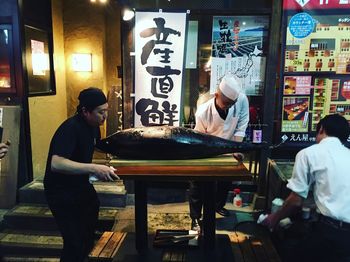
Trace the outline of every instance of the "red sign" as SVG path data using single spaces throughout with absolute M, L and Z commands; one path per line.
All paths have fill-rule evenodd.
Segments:
M 322 9 L 341 9 L 350 8 L 350 0 L 284 0 L 283 3 L 283 9 L 294 10 L 303 10 Z

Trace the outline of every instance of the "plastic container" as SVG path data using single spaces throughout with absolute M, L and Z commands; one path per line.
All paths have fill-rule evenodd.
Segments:
M 279 198 L 275 198 L 272 202 L 271 213 L 274 213 L 278 211 L 282 206 L 284 202 L 283 200 Z
M 234 192 L 235 196 L 233 200 L 233 205 L 236 207 L 242 207 L 242 198 L 240 196 L 240 189 L 234 189 Z
M 302 207 L 302 217 L 304 220 L 308 220 L 310 217 L 311 211 L 310 207 Z

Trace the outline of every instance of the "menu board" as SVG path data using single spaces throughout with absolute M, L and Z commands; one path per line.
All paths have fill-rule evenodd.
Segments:
M 280 139 L 288 144 L 300 145 L 315 142 L 316 126 L 320 119 L 329 114 L 337 113 L 343 115 L 350 123 L 350 10 L 341 6 L 330 5 L 312 0 L 308 1 L 284 0 L 283 7 L 283 56 L 280 81 L 280 112 L 281 116 Z

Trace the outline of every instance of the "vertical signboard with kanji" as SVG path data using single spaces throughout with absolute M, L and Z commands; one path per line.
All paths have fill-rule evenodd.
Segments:
M 291 144 L 299 145 L 305 143 L 315 141 L 316 129 L 317 124 L 321 118 L 328 114 L 339 113 L 350 121 L 350 0 L 338 0 L 334 1 L 326 0 L 284 0 L 283 5 L 284 10 L 283 15 L 284 34 L 283 43 L 283 57 L 281 75 L 281 112 L 282 116 L 281 125 L 281 138 Z
M 134 120 L 134 126 L 148 126 L 165 124 L 172 126 L 179 126 L 180 122 L 182 84 L 184 63 L 184 48 L 186 32 L 186 13 L 146 12 L 136 12 L 135 21 L 135 93 Z

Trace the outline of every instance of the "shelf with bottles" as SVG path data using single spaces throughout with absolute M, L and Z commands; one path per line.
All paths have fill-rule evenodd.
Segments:
M 195 125 L 195 118 L 194 107 L 191 107 L 187 118 L 187 120 L 185 115 L 183 115 L 183 120 L 182 125 L 183 127 L 188 128 L 194 129 Z

